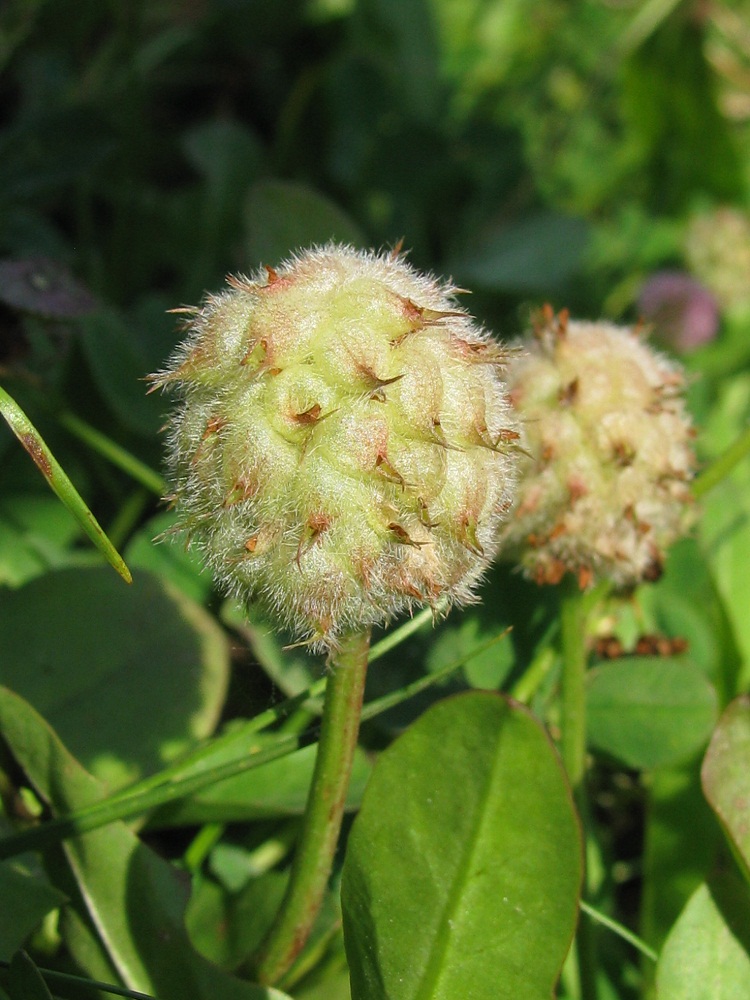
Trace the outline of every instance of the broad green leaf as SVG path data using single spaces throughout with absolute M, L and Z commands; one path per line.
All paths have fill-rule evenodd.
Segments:
M 727 692 L 729 698 L 746 689 L 750 683 L 750 616 L 746 613 L 750 603 L 750 574 L 746 571 L 750 554 L 750 461 L 745 460 L 724 480 L 715 487 L 701 500 L 702 514 L 699 526 L 701 546 L 711 568 L 739 649 L 743 657 L 742 669 L 737 672 L 735 689 Z M 722 383 L 720 398 L 712 411 L 710 419 L 702 436 L 704 447 L 711 456 L 719 456 L 745 431 L 750 413 L 750 375 L 744 373 Z
M 282 993 L 241 982 L 221 972 L 193 950 L 182 922 L 186 900 L 185 883 L 179 873 L 142 843 L 120 822 L 66 841 L 65 852 L 81 892 L 88 918 L 92 921 L 121 979 L 130 988 L 152 994 L 163 1000 L 261 1000 L 284 1000 Z M 0 687 L 0 730 L 38 793 L 56 813 L 67 813 L 101 799 L 104 789 L 65 748 L 55 733 L 27 702 L 12 692 Z
M 201 237 L 197 258 L 193 263 L 194 283 L 200 286 L 201 281 L 210 279 L 212 272 L 227 267 L 228 250 L 237 243 L 242 224 L 241 213 L 237 211 L 250 184 L 256 180 L 261 168 L 263 152 L 260 142 L 248 128 L 236 121 L 222 117 L 204 122 L 191 128 L 184 136 L 182 143 L 187 158 L 204 179 L 202 210 L 200 217 Z
M 110 409 L 125 426 L 149 438 L 155 437 L 163 423 L 164 404 L 159 394 L 148 394 L 145 379 L 150 369 L 147 354 L 121 314 L 112 309 L 102 309 L 79 320 L 78 328 L 80 341 L 98 389 Z
M 437 671 L 448 664 L 459 659 L 497 632 L 499 626 L 483 627 L 481 618 L 475 613 L 469 613 L 461 617 L 451 628 L 443 630 L 430 647 L 427 663 L 428 669 Z M 471 687 L 483 689 L 499 689 L 507 677 L 513 665 L 514 657 L 512 644 L 510 642 L 489 650 L 472 660 L 464 669 L 464 674 Z
M 704 30 L 699 22 L 680 11 L 668 18 L 625 62 L 622 82 L 623 104 L 629 130 L 640 152 L 642 177 L 658 195 L 658 210 L 675 214 L 700 191 L 719 199 L 739 198 L 744 189 L 740 160 L 731 135 L 727 116 L 718 109 L 713 69 L 707 59 Z M 712 156 L 704 155 L 707 148 L 712 150 Z
M 9 961 L 12 955 L 23 946 L 28 936 L 39 924 L 45 915 L 63 903 L 67 897 L 51 884 L 32 857 L 28 855 L 0 863 L 0 959 Z
M 222 117 L 205 121 L 189 129 L 183 137 L 182 146 L 191 165 L 206 178 L 211 198 L 223 208 L 226 202 L 252 180 L 259 169 L 262 157 L 262 148 L 258 139 L 243 123 Z
M 500 564 L 492 567 L 483 582 L 480 593 L 481 601 L 475 606 L 448 614 L 441 620 L 427 620 L 424 628 L 407 638 L 405 642 L 387 654 L 383 665 L 369 671 L 367 688 L 368 699 L 399 690 L 425 676 L 425 670 L 434 676 L 465 659 L 461 673 L 455 672 L 433 688 L 389 711 L 376 724 L 392 736 L 400 732 L 434 701 L 469 686 L 489 690 L 510 686 L 521 677 L 537 656 L 542 645 L 549 645 L 552 620 L 557 611 L 553 593 L 546 594 L 537 586 L 521 579 L 512 567 Z M 501 636 L 511 623 L 511 632 L 500 642 L 487 641 Z
M 729 700 L 735 692 L 742 663 L 723 601 L 718 591 L 705 557 L 695 538 L 684 538 L 669 549 L 664 576 L 656 584 L 639 590 L 638 605 L 652 619 L 647 627 L 661 634 L 685 639 L 688 644 L 690 662 L 697 666 L 713 684 L 721 705 Z
M 92 921 L 83 907 L 79 910 L 70 905 L 61 910 L 58 927 L 60 935 L 67 949 L 74 958 L 76 965 L 93 980 L 108 983 L 117 983 L 121 981 L 117 971 L 110 959 Z M 66 873 L 69 880 L 74 883 L 72 872 L 68 869 Z M 102 994 L 101 1000 L 110 1000 L 106 994 Z M 65 861 L 61 860 L 59 868 L 64 867 Z
M 519 619 L 508 592 L 508 580 L 503 568 L 494 568 L 483 582 L 480 605 L 464 610 L 460 615 L 450 615 L 440 625 L 426 652 L 424 641 L 415 644 L 418 657 L 429 671 L 437 671 L 467 654 L 481 643 Z M 464 668 L 464 676 L 471 687 L 486 689 L 499 689 L 507 678 L 517 659 L 516 641 L 523 643 L 525 636 L 513 634 L 508 641 L 494 646 L 472 659 Z M 513 586 L 518 587 L 518 581 L 514 579 Z
M 474 234 L 470 246 L 449 260 L 448 269 L 460 281 L 496 291 L 547 293 L 569 281 L 579 267 L 588 238 L 588 228 L 583 219 L 546 212 L 541 214 L 525 217 L 516 222 L 495 223 L 484 230 Z M 565 253 L 559 252 L 564 245 Z
M 62 511 L 60 501 L 50 494 L 20 493 L 0 499 L 0 585 L 17 587 L 53 568 L 60 567 L 72 559 L 71 547 L 80 536 L 80 526 Z
M 270 926 L 281 902 L 287 882 L 286 873 L 271 871 L 260 878 L 252 880 L 239 892 L 231 893 L 211 879 L 201 876 L 194 881 L 192 894 L 186 912 L 186 927 L 194 946 L 204 956 L 226 970 L 233 971 L 259 946 Z
M 288 697 L 299 694 L 307 689 L 320 677 L 322 670 L 320 659 L 311 657 L 300 647 L 285 649 L 283 636 L 254 608 L 244 609 L 234 601 L 228 600 L 222 605 L 221 616 L 223 623 L 238 631 L 247 642 L 258 662 L 275 685 Z
M 181 594 L 143 572 L 129 589 L 103 569 L 67 569 L 44 575 L 16 591 L 0 592 L 0 681 L 23 695 L 49 720 L 82 763 L 115 787 L 154 771 L 213 731 L 225 697 L 229 668 L 227 638 L 205 611 Z
M 442 112 L 442 82 L 440 71 L 438 38 L 430 0 L 412 0 L 407 4 L 394 0 L 359 0 L 354 9 L 353 28 L 360 45 L 390 76 L 394 94 L 398 95 L 400 105 L 414 121 L 431 123 L 439 119 Z
M 150 826 L 191 825 L 214 821 L 229 822 L 300 815 L 304 810 L 316 754 L 316 746 L 310 746 L 232 778 L 216 783 L 193 795 L 169 804 L 158 810 L 150 819 Z M 199 764 L 182 772 L 181 778 L 241 757 L 243 742 L 249 754 L 273 745 L 275 740 L 262 734 L 249 734 L 244 740 L 218 749 L 217 753 L 204 756 Z M 351 780 L 347 796 L 347 810 L 357 809 L 371 771 L 365 752 L 358 751 L 355 756 Z
M 8 989 L 11 1000 L 54 1000 L 39 970 L 25 951 L 18 951 L 11 960 L 8 972 Z
M 750 878 L 750 696 L 745 695 L 732 702 L 721 717 L 711 740 L 702 768 L 702 782 L 706 797 L 717 815 L 749 882 Z
M 738 884 L 732 885 L 727 878 L 723 883 L 702 884 L 692 896 L 665 943 L 658 963 L 656 983 L 659 1000 L 750 1000 L 750 902 L 746 893 L 737 892 Z
M 652 657 L 633 657 L 597 668 L 590 673 L 587 692 L 588 740 L 591 746 L 613 756 L 632 768 L 647 769 L 678 763 L 697 753 L 708 740 L 716 718 L 716 692 L 699 670 L 687 660 Z
M 354 1000 L 536 1000 L 551 995 L 573 933 L 582 866 L 580 832 L 560 761 L 543 728 L 527 711 L 491 692 L 473 692 L 449 698 L 430 709 L 380 756 L 349 839 L 342 886 L 345 939 Z
M 176 522 L 176 515 L 170 511 L 159 513 L 134 534 L 124 551 L 128 563 L 133 569 L 146 570 L 171 583 L 193 600 L 204 604 L 214 588 L 211 574 L 206 568 L 198 552 L 194 549 L 187 548 L 184 536 L 170 534 Z
M 245 205 L 246 237 L 246 257 L 252 265 L 266 264 L 274 266 L 295 251 L 314 244 L 325 244 L 332 240 L 359 246 L 365 245 L 364 237 L 356 225 L 343 211 L 321 194 L 305 186 L 284 181 L 266 180 L 258 183 L 250 190 Z
M 131 582 L 130 572 L 72 483 L 24 412 L 4 390 L 0 387 L 0 412 L 16 436 L 33 460 L 52 489 L 100 551 L 126 582 Z
M 648 775 L 646 810 L 645 843 L 643 854 L 643 880 L 641 914 L 641 934 L 648 944 L 659 949 L 690 896 L 707 877 L 715 859 L 717 849 L 722 843 L 721 831 L 701 790 L 698 759 L 687 764 L 672 768 L 660 768 Z

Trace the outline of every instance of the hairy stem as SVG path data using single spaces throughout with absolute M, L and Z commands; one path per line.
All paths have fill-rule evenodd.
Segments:
M 585 681 L 586 661 L 585 638 L 585 618 L 582 596 L 572 578 L 567 578 L 561 589 L 560 614 L 562 655 L 561 751 L 563 760 L 573 792 L 577 795 L 583 779 L 585 768 L 586 723 L 585 704 Z
M 368 658 L 370 631 L 345 637 L 334 659 L 327 686 L 315 767 L 287 889 L 275 922 L 260 947 L 253 961 L 257 980 L 264 984 L 274 984 L 286 973 L 305 944 L 321 906 L 336 850 L 358 735 Z
M 579 814 L 584 838 L 590 829 L 588 805 L 585 786 L 586 744 L 586 694 L 585 689 L 587 658 L 586 653 L 586 600 L 570 576 L 562 585 L 560 601 L 561 648 L 562 652 L 561 729 L 561 752 Z M 595 969 L 596 965 L 595 944 L 589 918 L 582 913 L 576 938 L 577 965 L 581 1000 L 596 1000 Z M 584 876 L 583 896 L 588 896 L 588 878 Z

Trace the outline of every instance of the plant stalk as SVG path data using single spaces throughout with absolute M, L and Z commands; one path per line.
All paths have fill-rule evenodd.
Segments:
M 561 754 L 574 795 L 577 797 L 585 772 L 586 726 L 585 695 L 586 652 L 585 645 L 585 618 L 582 595 L 572 577 L 568 577 L 561 586 L 560 609 L 561 644 L 562 648 L 561 711 Z
M 301 830 L 294 857 L 287 889 L 275 921 L 253 960 L 257 982 L 268 985 L 276 983 L 289 969 L 307 941 L 322 903 L 338 840 L 358 736 L 368 659 L 370 634 L 366 631 L 345 637 L 333 661 L 327 685 L 316 761 Z
M 560 588 L 560 616 L 562 663 L 561 702 L 561 753 L 580 818 L 584 840 L 589 826 L 589 812 L 585 786 L 586 750 L 586 618 L 586 601 L 573 577 L 568 576 Z M 595 978 L 596 960 L 593 930 L 587 914 L 581 913 L 576 937 L 577 967 L 581 1000 L 596 1000 L 596 982 Z M 588 877 L 584 872 L 583 898 L 588 896 Z

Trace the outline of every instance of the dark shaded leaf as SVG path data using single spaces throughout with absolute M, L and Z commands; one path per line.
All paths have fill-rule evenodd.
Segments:
M 24 945 L 28 936 L 39 924 L 46 914 L 63 903 L 67 897 L 49 882 L 34 859 L 29 855 L 0 863 L 0 958 L 8 962 L 14 953 Z
M 316 244 L 326 244 L 332 240 L 362 247 L 365 241 L 357 225 L 333 202 L 309 187 L 283 181 L 269 180 L 260 182 L 251 189 L 245 205 L 246 236 L 246 253 L 248 261 L 255 266 L 262 264 L 275 265 L 295 251 Z
M 547 294 L 557 289 L 572 278 L 579 268 L 589 235 L 588 225 L 583 219 L 550 212 L 541 212 L 516 221 L 495 223 L 473 235 L 471 245 L 461 252 L 455 253 L 445 267 L 460 282 L 496 291 Z
M 226 975 L 193 950 L 184 927 L 183 916 L 187 893 L 184 879 L 178 872 L 139 841 L 121 822 L 67 841 L 66 854 L 85 903 L 86 911 L 122 980 L 130 988 L 153 994 L 161 1000 L 217 1000 L 285 1000 L 284 995 L 275 990 L 261 988 Z M 55 813 L 67 813 L 101 799 L 104 789 L 67 751 L 55 734 L 27 702 L 5 688 L 0 688 L 0 730 L 40 796 L 49 802 Z
M 20 260 L 0 260 L 0 301 L 13 308 L 51 319 L 68 319 L 82 316 L 92 311 L 96 306 L 96 301 L 92 293 L 76 280 L 66 265 L 61 262 L 45 258 L 28 258 Z
M 53 1000 L 52 995 L 34 962 L 25 951 L 18 951 L 12 958 L 8 973 L 8 987 L 11 1000 Z
M 169 592 L 154 577 L 141 573 L 131 588 L 125 588 L 104 569 L 70 569 L 49 573 L 14 592 L 0 593 L 0 680 L 23 695 L 54 725 L 81 761 L 115 787 L 154 771 L 213 730 L 225 696 L 229 668 L 227 643 L 220 629 L 203 610 L 178 592 Z

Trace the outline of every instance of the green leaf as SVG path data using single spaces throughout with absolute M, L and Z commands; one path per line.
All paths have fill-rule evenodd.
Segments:
M 331 969 L 324 966 L 322 973 L 316 976 L 310 981 L 306 979 L 301 986 L 295 988 L 295 1000 L 351 1000 L 351 995 L 349 973 L 343 960 L 335 964 Z
M 52 494 L 19 493 L 0 499 L 0 585 L 17 587 L 52 568 L 59 567 L 69 562 L 73 556 L 71 551 L 72 545 L 80 536 L 80 527 L 73 519 L 61 515 L 60 502 Z
M 665 943 L 657 968 L 657 993 L 660 1000 L 750 1000 L 750 932 L 750 901 L 740 882 L 726 877 L 720 882 L 714 881 L 700 886 L 692 896 Z
M 301 815 L 305 806 L 317 748 L 310 746 L 232 778 L 216 783 L 193 795 L 161 807 L 150 819 L 149 826 L 191 825 L 214 821 L 231 822 Z M 245 739 L 218 749 L 215 754 L 208 754 L 193 768 L 187 768 L 181 774 L 181 779 L 238 758 L 245 743 L 248 754 L 275 745 L 275 738 L 249 733 Z M 356 809 L 360 804 L 371 769 L 364 752 L 358 751 L 355 756 L 347 800 L 347 810 Z
M 442 628 L 430 646 L 425 658 L 425 664 L 428 670 L 437 672 L 448 664 L 464 657 L 469 652 L 498 631 L 499 623 L 488 622 L 471 609 L 457 620 Z M 490 690 L 499 689 L 512 669 L 514 661 L 514 652 L 511 642 L 491 649 L 473 659 L 464 669 L 466 680 L 471 687 Z
M 80 888 L 86 911 L 122 980 L 129 988 L 153 994 L 161 1000 L 256 1000 L 284 1000 L 284 994 L 245 983 L 224 974 L 192 949 L 182 920 L 186 901 L 184 880 L 176 870 L 149 849 L 124 825 L 116 822 L 108 827 L 66 841 L 65 854 Z M 35 788 L 56 813 L 68 813 L 100 799 L 104 792 L 102 785 L 71 756 L 56 735 L 29 704 L 12 692 L 0 687 L 0 729 Z
M 679 767 L 658 769 L 649 775 L 643 865 L 643 883 L 641 911 L 641 931 L 645 940 L 653 947 L 660 947 L 690 896 L 706 878 L 715 860 L 717 848 L 721 846 L 721 832 L 700 787 L 699 762 L 696 758 L 688 764 Z
M 146 570 L 171 583 L 193 600 L 202 604 L 206 602 L 213 590 L 212 574 L 206 569 L 200 554 L 195 549 L 186 548 L 184 536 L 171 534 L 177 519 L 174 512 L 166 511 L 158 514 L 133 535 L 124 552 L 129 565 L 134 569 Z
M 623 105 L 631 134 L 639 146 L 642 159 L 641 174 L 655 196 L 654 207 L 675 214 L 700 191 L 728 201 L 741 196 L 744 190 L 741 166 L 726 116 L 718 107 L 714 74 L 706 55 L 707 46 L 703 25 L 680 9 L 668 18 L 625 62 L 623 76 Z M 705 149 L 711 149 L 713 155 L 705 156 Z
M 32 857 L 28 855 L 0 863 L 0 900 L 4 901 L 0 907 L 0 959 L 7 961 L 25 942 L 28 936 L 39 924 L 46 914 L 63 903 L 67 898 L 50 883 Z
M 483 582 L 481 603 L 477 606 L 466 609 L 458 616 L 449 616 L 439 626 L 426 652 L 424 641 L 415 641 L 413 645 L 420 662 L 432 673 L 463 657 L 508 625 L 520 620 L 509 598 L 507 579 L 501 570 L 495 568 Z M 518 658 L 514 642 L 520 636 L 513 634 L 511 641 L 490 647 L 482 654 L 472 657 L 463 670 L 467 683 L 472 687 L 491 690 L 500 688 L 506 680 Z M 520 632 L 525 633 L 525 623 L 520 626 Z
M 288 650 L 284 647 L 284 639 L 274 627 L 253 607 L 245 610 L 234 601 L 230 600 L 224 603 L 221 610 L 221 616 L 223 623 L 241 634 L 252 650 L 254 656 L 271 680 L 287 697 L 292 697 L 306 690 L 320 677 L 322 670 L 320 659 L 312 657 L 299 647 Z
M 745 460 L 725 479 L 716 486 L 701 500 L 702 512 L 699 528 L 701 546 L 712 572 L 743 661 L 741 670 L 737 671 L 734 688 L 726 693 L 729 699 L 750 686 L 750 616 L 746 613 L 750 603 L 750 574 L 746 571 L 750 554 L 750 461 Z M 719 455 L 729 447 L 746 428 L 750 411 L 750 375 L 744 373 L 722 384 L 720 398 L 713 410 L 703 437 L 704 447 L 711 455 Z
M 447 268 L 459 281 L 496 291 L 549 293 L 551 289 L 560 287 L 570 280 L 578 268 L 588 240 L 588 227 L 583 219 L 551 212 L 544 212 L 513 222 L 493 223 L 484 230 L 474 234 L 470 246 L 450 259 Z
M 8 987 L 11 1000 L 53 1000 L 52 996 L 35 964 L 24 951 L 18 951 L 11 960 L 8 975 Z
M 257 183 L 249 192 L 245 207 L 246 233 L 246 256 L 252 264 L 276 264 L 296 250 L 315 244 L 324 244 L 334 240 L 360 247 L 365 245 L 366 241 L 358 227 L 343 211 L 321 194 L 305 186 L 282 181 L 268 180 Z
M 217 118 L 194 126 L 183 137 L 183 146 L 186 156 L 193 166 L 205 179 L 202 219 L 202 230 L 197 257 L 193 264 L 194 283 L 198 285 L 214 271 L 227 266 L 228 249 L 236 245 L 241 226 L 241 214 L 237 210 L 249 186 L 260 173 L 263 151 L 259 141 L 245 126 L 226 118 Z
M 288 878 L 286 873 L 272 871 L 259 878 L 251 880 L 245 888 L 233 894 L 210 879 L 201 876 L 195 880 L 191 897 L 186 913 L 186 926 L 195 947 L 206 957 L 224 969 L 234 970 L 258 947 L 270 926 L 281 902 Z
M 183 137 L 182 145 L 187 158 L 193 167 L 206 178 L 211 198 L 224 209 L 229 200 L 236 195 L 252 179 L 259 169 L 262 156 L 262 148 L 258 139 L 244 124 L 225 118 L 218 118 L 203 122 L 190 128 Z
M 702 784 L 707 798 L 719 819 L 748 881 L 750 882 L 750 696 L 746 695 L 735 700 L 724 712 L 715 730 L 703 763 L 702 772 Z
M 65 569 L 42 576 L 16 591 L 0 592 L 0 681 L 23 695 L 45 716 L 84 764 L 115 787 L 154 771 L 213 731 L 223 703 L 228 682 L 229 662 L 227 640 L 212 618 L 200 607 L 147 574 L 140 574 L 131 588 L 125 588 L 104 569 Z
M 45 478 L 52 489 L 100 551 L 127 583 L 131 582 L 130 572 L 87 506 L 35 428 L 18 405 L 4 390 L 0 387 L 0 412 L 18 439 L 27 451 Z
M 561 764 L 543 727 L 525 710 L 489 692 L 473 692 L 450 698 L 432 707 L 380 756 L 349 839 L 342 886 L 345 939 L 354 1000 L 536 1000 L 551 995 L 573 933 L 582 867 L 580 832 Z
M 630 767 L 642 769 L 671 765 L 687 759 L 697 752 L 708 739 L 716 718 L 716 692 L 702 673 L 690 661 L 651 657 L 634 657 L 597 668 L 590 673 L 587 693 L 588 739 L 591 746 L 613 756 Z
M 82 318 L 78 324 L 80 340 L 98 390 L 111 410 L 125 426 L 149 438 L 156 436 L 163 422 L 163 402 L 158 394 L 148 394 L 145 379 L 150 369 L 146 353 L 122 316 L 113 309 L 103 309 Z
M 721 705 L 728 701 L 736 690 L 738 677 L 742 663 L 722 599 L 718 592 L 704 554 L 694 538 L 684 538 L 670 548 L 664 575 L 656 584 L 639 590 L 639 606 L 651 617 L 647 627 L 658 633 L 685 639 L 688 644 L 690 662 L 699 668 L 715 687 Z

